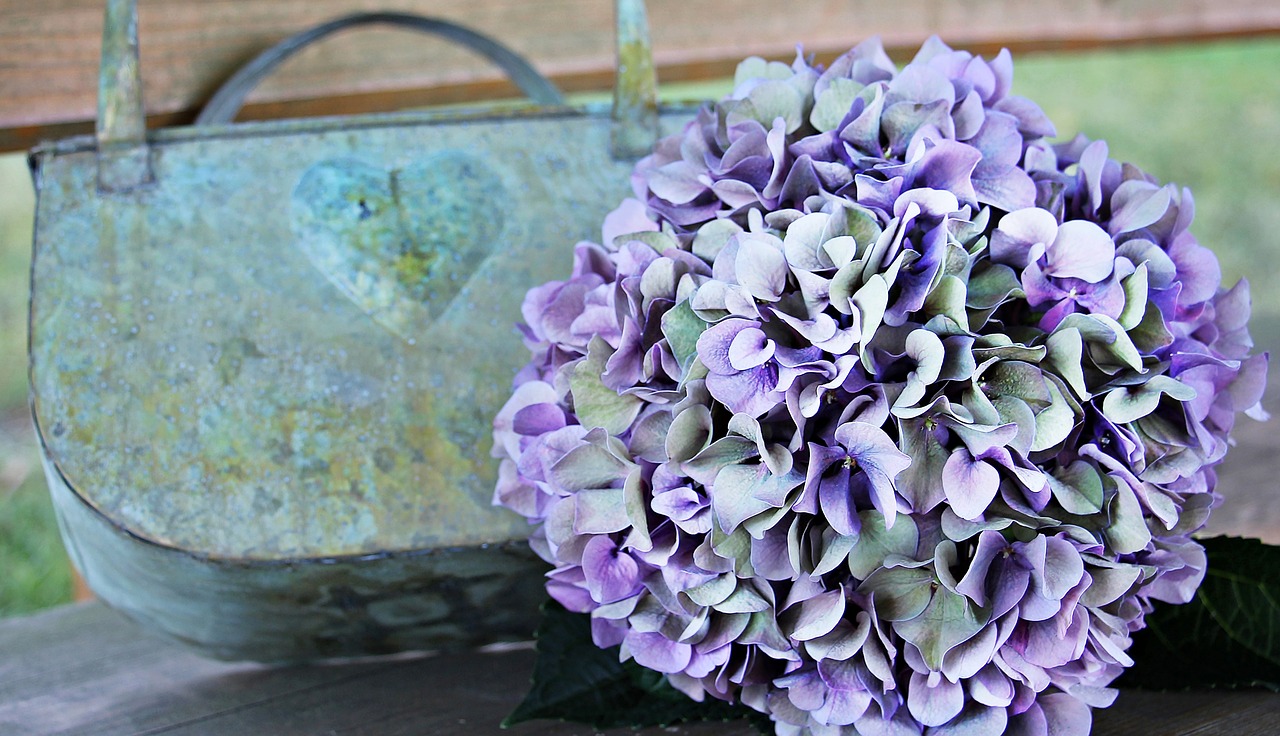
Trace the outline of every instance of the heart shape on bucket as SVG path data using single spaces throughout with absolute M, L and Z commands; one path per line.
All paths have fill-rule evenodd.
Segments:
M 349 158 L 328 159 L 312 165 L 299 180 L 291 196 L 292 225 L 300 249 L 327 278 L 373 319 L 402 338 L 410 339 L 441 315 L 493 248 L 504 225 L 502 207 L 492 205 L 505 199 L 500 177 L 476 157 L 460 151 L 442 151 L 412 165 L 390 170 Z

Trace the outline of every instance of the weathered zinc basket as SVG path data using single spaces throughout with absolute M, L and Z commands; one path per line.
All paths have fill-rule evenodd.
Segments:
M 491 421 L 526 355 L 512 333 L 526 288 L 567 273 L 572 242 L 597 236 L 602 217 L 626 192 L 630 161 L 690 111 L 658 111 L 642 1 L 618 0 L 620 71 L 613 112 L 541 103 L 516 110 L 403 114 L 180 128 L 145 133 L 141 103 L 134 0 L 110 0 L 106 20 L 97 135 L 42 146 L 31 155 L 39 202 L 30 322 L 32 405 L 66 547 L 91 588 L 106 602 L 153 629 L 221 658 L 284 660 L 473 644 L 530 635 L 546 568 L 526 550 L 526 522 L 490 504 L 497 466 L 489 457 Z M 535 77 L 518 81 L 552 104 L 559 94 Z M 482 43 L 478 49 L 518 73 L 523 62 Z M 222 95 L 212 117 L 230 120 L 236 103 Z

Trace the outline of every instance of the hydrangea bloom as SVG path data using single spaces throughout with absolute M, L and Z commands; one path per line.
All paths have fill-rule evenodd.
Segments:
M 1187 602 L 1204 576 L 1205 555 L 1192 537 L 1217 501 L 1214 476 L 1238 411 L 1260 414 L 1267 356 L 1250 356 L 1248 286 L 1221 290 L 1217 260 L 1191 235 L 1192 195 L 1109 158 L 1102 141 L 1047 142 L 1055 129 L 1035 103 L 1009 94 L 1013 66 L 1007 51 L 986 61 L 932 39 L 899 71 L 873 40 L 822 67 L 744 61 L 731 97 L 705 109 L 634 168 L 634 194 L 605 220 L 602 244 L 579 243 L 570 278 L 533 289 L 524 303 L 524 336 L 533 355 L 495 424 L 495 454 L 502 462 L 495 500 L 535 522 L 531 545 L 549 563 L 548 593 L 570 610 L 590 613 L 595 641 L 662 673 L 687 695 L 737 700 L 772 717 L 780 734 L 1072 734 L 1088 732 L 1090 709 L 1113 701 L 1108 685 L 1131 661 L 1125 652 L 1154 602 Z

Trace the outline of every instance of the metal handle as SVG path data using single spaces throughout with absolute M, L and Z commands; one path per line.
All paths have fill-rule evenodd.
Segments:
M 465 27 L 443 20 L 405 13 L 376 12 L 354 14 L 330 21 L 290 37 L 262 53 L 240 69 L 219 88 L 195 120 L 195 126 L 232 122 L 249 93 L 268 75 L 286 60 L 307 46 L 330 35 L 349 28 L 376 24 L 389 25 L 436 34 L 465 46 L 495 62 L 528 97 L 542 105 L 564 105 L 565 101 L 558 89 L 530 65 L 525 59 L 491 38 Z
M 644 0 L 616 0 L 617 52 L 617 75 L 615 80 L 612 115 L 611 154 L 616 159 L 633 159 L 645 155 L 654 147 L 659 135 L 659 116 L 657 100 L 657 80 L 653 62 L 647 17 Z
M 99 81 L 97 132 L 99 189 L 105 192 L 130 191 L 154 181 L 147 142 L 138 49 L 136 0 L 107 0 Z M 352 18 L 370 18 L 360 22 L 388 22 L 400 24 L 398 19 L 414 19 L 408 24 L 436 32 L 465 44 L 498 63 L 531 98 L 542 104 L 564 104 L 559 92 L 518 56 L 484 36 L 451 23 L 395 13 L 375 13 L 341 19 L 297 35 L 259 56 L 232 79 L 200 114 L 197 124 L 230 121 L 250 89 L 282 60 L 315 39 L 354 24 Z M 616 0 L 617 65 L 612 116 L 611 152 L 615 158 L 634 158 L 645 154 L 657 139 L 659 125 L 655 77 L 644 0 Z
M 108 192 L 127 191 L 149 183 L 153 180 L 145 133 L 145 125 L 138 51 L 136 0 L 108 0 L 105 13 L 102 58 L 100 70 L 96 130 L 98 149 L 98 189 Z

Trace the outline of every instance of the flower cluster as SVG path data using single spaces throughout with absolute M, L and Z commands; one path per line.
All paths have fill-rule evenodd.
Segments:
M 531 546 L 553 566 L 546 587 L 569 610 L 590 613 L 595 641 L 662 673 L 687 695 L 735 700 L 770 715 L 780 734 L 1070 734 L 1088 732 L 1090 710 L 1115 698 L 1108 685 L 1131 661 L 1125 651 L 1154 601 L 1187 602 L 1204 575 L 1204 552 L 1191 537 L 1216 503 L 1214 466 L 1223 458 L 1237 411 L 1259 417 L 1267 356 L 1250 356 L 1248 285 L 1222 290 L 1216 258 L 1191 235 L 1192 195 L 1109 158 L 1103 141 L 1047 142 L 1055 128 L 1033 102 L 1009 94 L 1013 66 L 1007 51 L 988 61 L 932 40 L 900 71 L 873 40 L 822 67 L 744 61 L 731 97 L 709 107 L 635 167 L 632 198 L 605 219 L 602 244 L 578 243 L 571 278 L 530 290 L 523 308 L 525 341 L 534 355 L 495 422 L 495 456 L 502 458 L 496 501 L 535 521 Z

